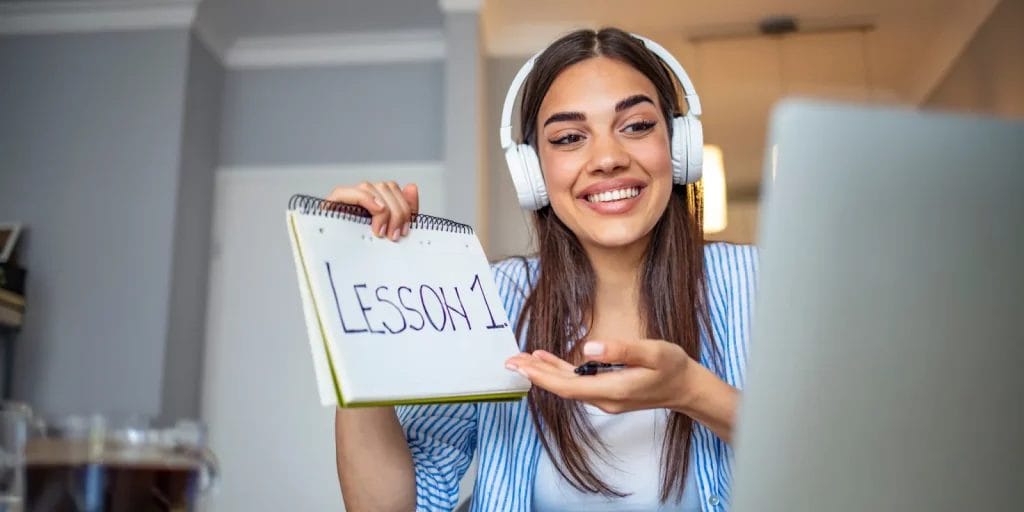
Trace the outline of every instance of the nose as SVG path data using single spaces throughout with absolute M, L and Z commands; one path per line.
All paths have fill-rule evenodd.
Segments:
M 629 167 L 630 161 L 630 155 L 616 138 L 612 135 L 593 135 L 592 139 L 590 159 L 588 163 L 588 171 L 592 173 L 602 172 L 603 173 L 609 173 Z

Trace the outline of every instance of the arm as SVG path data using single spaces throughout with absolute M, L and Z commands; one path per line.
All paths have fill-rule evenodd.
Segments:
M 413 461 L 405 436 L 393 407 L 375 407 L 362 409 L 337 409 L 335 419 L 336 460 L 339 480 L 346 509 L 352 512 L 369 511 L 399 511 L 406 512 L 414 508 L 416 500 L 416 490 Z
M 457 505 L 460 482 L 471 462 L 476 442 L 476 404 L 452 404 L 448 405 L 434 405 L 337 409 L 335 426 L 337 468 L 346 509 L 352 512 L 371 511 L 449 511 Z
M 477 408 L 474 403 L 400 406 L 396 410 L 407 441 L 415 475 L 415 510 L 420 511 L 450 511 L 458 505 L 459 484 L 471 462 L 476 445 L 476 430 Z
M 706 426 L 726 443 L 731 443 L 736 414 L 739 404 L 739 391 L 721 379 L 712 372 L 692 360 L 686 378 L 689 382 L 684 385 L 678 403 L 670 407 L 674 411 L 684 414 Z
M 710 366 L 694 365 L 686 389 L 691 390 L 672 409 L 688 415 L 707 427 L 726 443 L 732 442 L 736 417 L 742 392 L 743 374 L 748 353 L 749 337 L 753 320 L 753 308 L 757 290 L 758 251 L 754 245 L 713 244 L 707 248 L 707 277 L 709 292 L 708 300 L 713 311 L 728 312 L 722 331 L 716 331 L 714 335 L 719 345 L 717 349 L 722 359 L 718 363 L 712 358 L 702 361 Z M 702 354 L 713 354 L 717 350 L 713 345 L 704 345 Z

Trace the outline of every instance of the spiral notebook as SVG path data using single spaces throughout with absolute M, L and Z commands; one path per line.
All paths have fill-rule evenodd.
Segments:
M 510 400 L 525 396 L 530 383 L 517 373 L 505 370 L 504 361 L 519 351 L 482 248 L 471 227 L 447 219 L 420 214 L 413 219 L 409 235 L 395 242 L 371 235 L 369 213 L 361 207 L 330 202 L 310 196 L 294 195 L 289 202 L 287 220 L 321 404 L 347 406 Z

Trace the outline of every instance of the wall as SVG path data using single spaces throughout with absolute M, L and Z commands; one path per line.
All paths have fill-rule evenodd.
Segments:
M 515 74 L 528 57 L 493 57 L 486 60 L 485 127 L 482 142 L 487 145 L 486 151 L 488 178 L 488 192 L 485 206 L 488 210 L 489 228 L 490 235 L 485 250 L 490 259 L 496 260 L 515 255 L 524 255 L 533 252 L 531 213 L 521 209 L 518 200 L 499 141 L 498 133 L 502 105 L 508 88 Z M 513 138 L 518 140 L 518 128 L 517 115 L 513 112 Z
M 26 324 L 18 340 L 14 396 L 28 401 L 45 413 L 110 410 L 157 414 L 160 403 L 165 342 L 167 331 L 186 66 L 188 33 L 186 29 L 139 32 L 0 37 L 0 145 L 0 218 L 26 222 L 28 231 L 21 259 L 29 271 Z
M 969 45 L 931 95 L 925 107 L 952 110 L 965 110 L 1017 118 L 1024 117 L 1024 29 L 1024 0 L 1003 0 L 979 30 Z
M 416 179 L 422 183 L 424 209 L 435 210 L 445 203 L 441 163 L 426 164 L 396 163 L 222 169 L 217 175 L 213 233 L 215 249 L 210 268 L 209 317 L 205 349 L 202 417 L 210 426 L 209 439 L 220 460 L 223 478 L 219 492 L 211 498 L 209 511 L 312 511 L 343 510 L 334 462 L 333 409 L 320 404 L 283 211 L 293 193 L 318 194 L 350 179 Z
M 227 166 L 321 164 L 384 161 L 437 161 L 442 159 L 443 117 L 443 64 L 436 62 L 229 71 L 225 79 L 223 125 L 221 137 L 221 164 Z
M 193 34 L 189 46 L 185 106 L 175 211 L 172 279 L 163 373 L 161 412 L 167 418 L 198 418 L 201 389 L 202 355 L 204 343 L 208 272 L 210 256 L 210 228 L 213 211 L 214 173 L 218 164 L 224 69 L 214 55 Z
M 480 44 L 481 36 L 479 17 L 476 12 L 452 12 L 445 15 L 444 32 L 445 38 L 444 137 L 444 156 L 450 197 L 459 199 L 448 204 L 449 218 L 474 226 L 476 234 L 482 243 L 486 245 L 489 233 L 486 206 L 481 203 L 487 189 L 487 175 L 485 170 L 484 125 L 484 81 L 485 70 L 483 54 Z
M 319 404 L 283 214 L 288 197 L 294 193 L 325 195 L 335 185 L 390 179 L 419 182 L 423 212 L 448 215 L 450 177 L 444 166 L 444 63 L 437 61 L 384 64 L 229 70 L 224 79 L 219 168 L 215 175 L 215 193 L 202 384 L 202 417 L 210 426 L 210 441 L 220 457 L 224 478 L 220 492 L 209 500 L 209 510 L 343 510 L 334 464 L 333 410 Z M 259 449 L 254 451 L 253 440 L 259 440 Z

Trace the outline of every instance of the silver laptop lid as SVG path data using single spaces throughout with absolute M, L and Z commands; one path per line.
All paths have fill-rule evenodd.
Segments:
M 735 512 L 1024 510 L 1024 198 L 1024 123 L 927 113 L 797 101 L 784 103 L 773 115 L 762 206 L 760 284 L 749 365 L 738 430 L 733 508 Z

